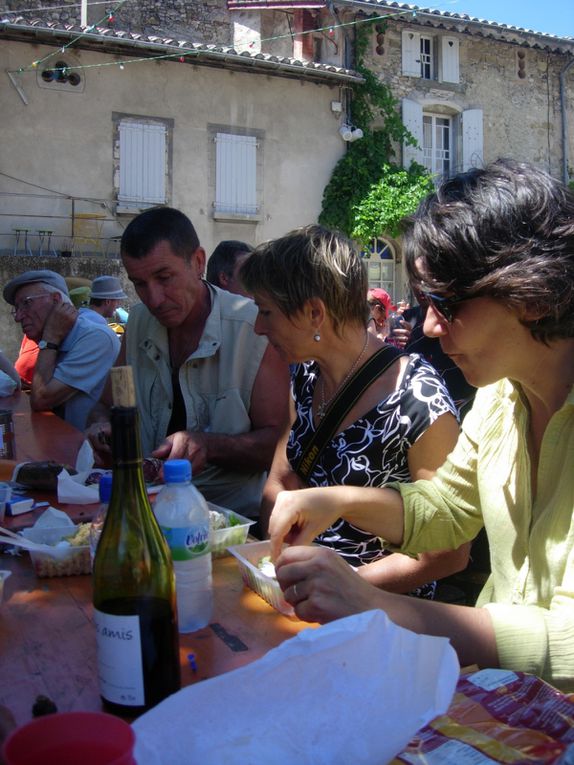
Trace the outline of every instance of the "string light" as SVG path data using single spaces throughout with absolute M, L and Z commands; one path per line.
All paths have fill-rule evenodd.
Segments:
M 261 39 L 259 44 L 272 42 L 286 38 L 298 37 L 319 32 L 327 32 L 330 37 L 334 35 L 336 29 L 357 25 L 363 23 L 374 23 L 405 15 L 411 11 L 401 11 L 394 13 L 357 19 L 350 21 L 295 33 L 291 32 Z M 132 64 L 145 62 L 166 60 L 178 58 L 180 62 L 184 63 L 187 57 L 204 54 L 204 50 L 185 49 L 185 53 L 183 57 L 180 52 L 133 58 L 120 63 L 116 61 L 95 64 L 79 65 L 73 67 L 74 70 L 78 70 L 100 68 L 108 66 L 119 66 L 123 69 L 125 64 Z M 67 44 L 62 47 L 61 51 L 64 52 L 103 22 L 113 16 L 113 12 L 107 11 L 105 16 L 99 22 L 87 28 L 85 32 L 79 34 Z M 36 68 L 60 52 L 51 52 L 41 59 L 34 61 L 28 66 L 8 71 L 21 74 Z M 128 0 L 119 0 L 114 9 L 115 13 Z M 254 47 L 254 41 L 236 47 L 240 49 Z M 414 17 L 416 12 L 412 11 Z

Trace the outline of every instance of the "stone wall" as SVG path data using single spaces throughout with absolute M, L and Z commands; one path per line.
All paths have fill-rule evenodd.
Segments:
M 376 54 L 375 31 L 366 62 L 391 88 L 396 98 L 409 98 L 423 103 L 429 111 L 451 113 L 466 109 L 481 108 L 484 116 L 484 161 L 488 163 L 501 156 L 530 161 L 552 173 L 555 177 L 562 178 L 562 139 L 561 135 L 560 72 L 567 62 L 565 56 L 532 47 L 526 47 L 500 40 L 493 40 L 448 32 L 459 39 L 460 83 L 447 83 L 402 76 L 401 33 L 406 25 L 388 22 L 384 38 L 383 55 Z M 574 109 L 568 108 L 569 132 L 569 155 L 574 162 Z M 566 104 L 574 103 L 574 77 L 571 73 L 567 79 Z M 424 32 L 424 28 L 411 25 L 413 30 Z M 432 30 L 426 34 L 440 34 L 442 30 Z
M 82 277 L 90 280 L 101 275 L 111 275 L 118 276 L 129 299 L 125 303 L 126 307 L 133 305 L 138 299 L 131 283 L 127 277 L 120 260 L 95 257 L 52 258 L 45 258 L 4 255 L 0 259 L 0 284 L 2 288 L 10 279 L 27 270 L 50 269 L 59 273 L 66 277 Z M 22 336 L 20 324 L 15 322 L 10 313 L 10 306 L 0 297 L 0 348 L 11 361 L 15 360 L 18 354 Z
M 87 20 L 89 24 L 108 25 L 118 29 L 150 35 L 178 36 L 190 42 L 218 43 L 222 45 L 233 45 L 233 30 L 225 0 L 205 0 L 201 2 L 191 2 L 187 0 L 140 0 L 136 3 L 127 2 L 114 13 L 112 21 L 106 18 L 107 7 L 103 3 L 88 4 L 88 15 Z M 79 0 L 41 0 L 10 0 L 4 4 L 4 9 L 12 11 L 22 11 L 26 19 L 32 19 L 35 15 L 50 21 L 80 25 L 81 8 Z M 42 8 L 38 13 L 34 15 L 34 8 Z

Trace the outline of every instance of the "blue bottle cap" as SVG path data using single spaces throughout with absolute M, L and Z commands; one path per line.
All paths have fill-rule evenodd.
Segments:
M 192 475 L 191 463 L 185 459 L 175 459 L 165 461 L 163 467 L 164 480 L 166 483 L 179 482 L 187 482 L 191 481 Z
M 111 497 L 112 483 L 112 473 L 104 473 L 101 477 L 99 484 L 99 498 L 101 503 L 109 503 Z

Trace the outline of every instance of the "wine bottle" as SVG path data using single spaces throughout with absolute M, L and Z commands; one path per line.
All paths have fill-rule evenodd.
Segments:
M 134 716 L 150 708 L 180 688 L 180 674 L 175 580 L 170 552 L 150 506 L 144 482 L 138 419 L 130 367 L 119 367 L 111 369 L 114 406 L 111 410 L 113 474 L 112 492 L 105 522 L 95 556 L 93 574 L 93 600 L 97 639 L 100 692 L 106 707 L 114 713 Z

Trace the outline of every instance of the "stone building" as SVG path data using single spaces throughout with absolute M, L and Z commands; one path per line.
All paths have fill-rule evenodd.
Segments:
M 103 3 L 72 0 L 8 0 L 0 17 L 1 98 L 0 253 L 18 263 L 21 256 L 53 259 L 63 269 L 60 253 L 94 257 L 117 256 L 118 236 L 138 210 L 158 204 L 170 204 L 190 214 L 208 254 L 222 238 L 256 243 L 318 218 L 323 190 L 354 129 L 350 88 L 362 79 L 353 71 L 356 30 L 366 24 L 371 39 L 365 62 L 394 92 L 406 126 L 418 140 L 418 147 L 397 147 L 397 158 L 407 166 L 415 158 L 439 177 L 504 156 L 530 160 L 567 181 L 574 165 L 574 40 L 403 3 L 374 0 L 174 0 Z M 397 300 L 404 289 L 399 250 L 395 242 L 375 241 L 369 267 L 371 284 L 385 286 Z

